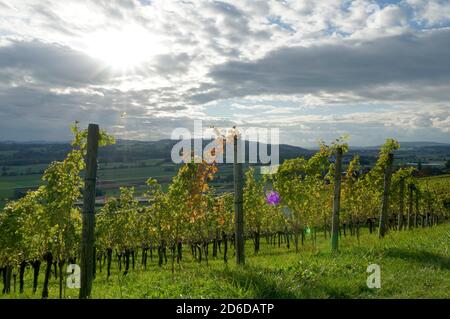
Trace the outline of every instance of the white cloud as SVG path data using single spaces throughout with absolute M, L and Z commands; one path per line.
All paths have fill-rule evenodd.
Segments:
M 436 26 L 450 22 L 450 2 L 446 0 L 406 0 L 406 2 L 414 8 L 414 17 L 417 22 L 422 23 L 426 25 L 431 27 Z
M 26 0 L 20 1 L 0 0 L 0 96 L 0 132 L 19 136 L 20 127 L 36 136 L 56 136 L 49 131 L 60 131 L 72 120 L 97 121 L 107 127 L 127 127 L 129 136 L 151 138 L 162 135 L 177 125 L 195 118 L 203 118 L 212 123 L 230 124 L 234 122 L 300 128 L 312 134 L 328 134 L 347 128 L 364 135 L 358 128 L 363 122 L 378 128 L 395 126 L 399 130 L 429 129 L 430 136 L 445 139 L 448 135 L 448 113 L 433 113 L 433 108 L 446 110 L 449 94 L 447 44 L 450 7 L 449 1 L 404 0 L 391 5 L 368 0 L 288 1 L 256 1 L 252 0 L 214 1 L 180 1 L 154 0 L 145 5 L 136 0 L 97 1 L 91 0 Z M 114 66 L 125 54 L 134 59 L 132 66 L 119 72 Z M 343 113 L 320 115 L 310 113 L 330 106 Z M 209 114 L 221 101 L 230 101 L 228 110 Z M 118 119 L 125 110 L 132 125 L 118 125 Z M 386 110 L 370 113 L 370 104 L 385 103 Z M 339 108 L 350 104 L 365 110 L 359 113 Z M 15 133 L 8 121 L 13 115 L 19 125 Z M 428 33 L 418 30 L 417 24 L 438 30 Z M 114 59 L 107 58 L 101 48 L 108 48 Z M 406 105 L 413 109 L 410 113 L 397 111 Z M 148 124 L 159 129 L 157 134 L 149 133 Z M 422 107 L 427 110 L 420 114 L 416 111 Z M 249 112 L 253 117 L 241 117 Z

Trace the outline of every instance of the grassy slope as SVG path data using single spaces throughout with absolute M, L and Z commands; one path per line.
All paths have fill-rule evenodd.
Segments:
M 145 272 L 137 263 L 137 269 L 123 278 L 114 267 L 112 276 L 107 282 L 104 271 L 98 275 L 94 283 L 93 294 L 94 298 L 450 298 L 450 228 L 447 223 L 430 229 L 419 229 L 407 232 L 391 232 L 384 240 L 378 240 L 375 234 L 362 233 L 359 245 L 355 237 L 342 238 L 340 255 L 333 257 L 329 252 L 329 240 L 325 241 L 321 233 L 315 248 L 308 237 L 299 254 L 287 249 L 284 245 L 280 248 L 267 245 L 264 239 L 261 240 L 262 250 L 259 256 L 253 256 L 251 242 L 247 243 L 247 265 L 241 269 L 236 268 L 232 257 L 233 249 L 229 250 L 229 266 L 224 265 L 222 259 L 210 260 L 208 267 L 203 261 L 200 265 L 192 259 L 185 247 L 182 268 L 175 267 L 175 274 L 171 275 L 170 264 L 164 265 L 162 269 L 158 269 L 155 257 Z M 366 285 L 367 274 L 366 269 L 371 262 L 381 265 L 381 289 L 368 289 Z M 31 271 L 27 271 L 25 294 L 20 297 L 27 298 L 39 297 L 40 292 L 35 296 L 31 295 Z M 50 288 L 50 297 L 56 297 L 58 293 L 57 281 L 52 277 Z M 66 298 L 76 298 L 79 290 L 66 288 Z M 41 288 L 43 273 L 42 268 L 39 288 Z M 12 298 L 21 296 L 10 294 Z

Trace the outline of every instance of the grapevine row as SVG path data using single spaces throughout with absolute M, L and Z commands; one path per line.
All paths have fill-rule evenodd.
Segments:
M 134 269 L 139 256 L 142 268 L 147 269 L 148 258 L 157 258 L 159 267 L 169 263 L 172 272 L 182 265 L 183 255 L 187 250 L 197 262 L 207 262 L 212 258 L 222 258 L 225 264 L 234 250 L 234 235 L 233 193 L 218 194 L 209 184 L 219 169 L 214 163 L 189 163 L 181 167 L 165 192 L 155 179 L 148 179 L 145 195 L 148 205 L 140 205 L 134 195 L 134 188 L 121 187 L 118 198 L 110 197 L 96 215 L 95 267 L 101 272 L 104 267 L 109 279 L 113 261 L 117 263 L 120 272 L 125 275 Z M 23 293 L 25 270 L 30 267 L 33 274 L 33 293 L 37 292 L 39 275 L 43 267 L 44 277 L 41 298 L 49 298 L 48 286 L 51 275 L 59 279 L 59 298 L 63 296 L 64 266 L 77 262 L 80 255 L 81 213 L 75 204 L 82 196 L 84 157 L 86 153 L 86 132 L 74 125 L 73 149 L 62 162 L 53 162 L 44 173 L 42 186 L 16 201 L 9 202 L 0 214 L 0 270 L 3 282 L 3 293 L 11 292 L 11 280 L 19 276 L 19 292 Z M 299 252 L 308 231 L 314 243 L 319 230 L 326 237 L 331 235 L 331 228 L 335 166 L 332 159 L 338 148 L 345 153 L 349 147 L 342 138 L 331 145 L 320 144 L 320 150 L 310 158 L 297 158 L 283 161 L 276 174 L 256 176 L 254 168 L 250 167 L 245 174 L 244 197 L 245 231 L 244 239 L 253 242 L 254 254 L 260 253 L 260 238 L 265 238 L 268 243 L 280 246 L 282 242 Z M 342 177 L 342 197 L 340 207 L 340 234 L 346 236 L 348 231 L 359 238 L 360 228 L 367 226 L 372 233 L 377 227 L 382 206 L 383 182 L 389 157 L 400 145 L 390 138 L 381 149 L 377 163 L 368 173 L 362 174 L 358 155 L 354 156 Z M 449 187 L 435 187 L 419 182 L 412 167 L 401 167 L 393 172 L 388 205 L 387 230 L 402 230 L 435 225 L 448 219 L 450 198 L 448 192 Z M 114 139 L 102 131 L 100 142 L 101 146 L 113 143 Z M 275 191 L 281 203 L 266 202 L 268 191 Z

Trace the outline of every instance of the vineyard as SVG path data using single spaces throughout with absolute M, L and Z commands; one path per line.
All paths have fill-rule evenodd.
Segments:
M 341 290 L 333 293 L 317 288 L 317 293 L 307 293 L 303 287 L 280 289 L 278 285 L 299 279 L 317 284 L 318 274 L 336 276 L 339 267 L 351 266 L 340 274 L 359 277 L 350 268 L 366 262 L 369 256 L 400 250 L 403 255 L 414 254 L 414 244 L 419 237 L 430 254 L 423 259 L 434 264 L 443 275 L 448 273 L 448 219 L 450 215 L 450 178 L 444 178 L 436 182 L 418 177 L 414 168 L 395 166 L 394 155 L 400 144 L 391 138 L 381 147 L 376 165 L 368 172 L 362 173 L 358 155 L 353 157 L 345 169 L 341 168 L 341 156 L 349 150 L 345 139 L 340 138 L 330 145 L 320 143 L 320 149 L 311 157 L 284 160 L 275 174 L 259 175 L 254 166 L 248 169 L 243 180 L 244 243 L 247 265 L 240 269 L 232 262 L 236 257 L 235 202 L 234 193 L 218 193 L 210 184 L 218 170 L 214 161 L 184 164 L 173 178 L 166 192 L 152 177 L 148 179 L 144 205 L 136 199 L 133 188 L 121 187 L 119 196 L 108 198 L 103 206 L 95 215 L 95 236 L 93 297 L 222 297 L 347 297 L 352 295 Z M 52 163 L 43 173 L 41 186 L 17 201 L 10 201 L 0 213 L 0 265 L 4 296 L 55 298 L 73 297 L 74 293 L 66 288 L 66 266 L 80 262 L 82 214 L 76 203 L 83 198 L 84 174 L 88 132 L 74 125 L 73 149 L 63 161 Z M 167 280 L 166 288 L 187 285 L 190 277 L 201 288 L 200 273 L 206 281 L 219 281 L 225 276 L 244 286 L 234 294 L 224 286 L 224 291 L 200 292 L 174 289 L 171 294 L 157 286 Z M 123 281 L 140 288 L 143 280 L 156 282 L 150 293 L 129 292 L 130 286 L 123 292 Z M 99 146 L 114 143 L 114 138 L 101 130 Z M 257 281 L 267 284 L 260 288 L 253 286 Z M 396 245 L 385 241 L 396 239 Z M 413 272 L 421 267 L 410 266 Z M 248 280 L 250 287 L 241 283 Z M 347 259 L 349 250 L 353 259 Z M 439 278 L 431 278 L 437 284 Z M 280 283 L 273 282 L 279 276 Z

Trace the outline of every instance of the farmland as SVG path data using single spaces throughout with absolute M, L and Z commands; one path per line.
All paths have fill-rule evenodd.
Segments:
M 136 194 L 141 195 L 144 191 L 146 179 L 150 177 L 157 179 L 165 188 L 180 166 L 175 165 L 167 157 L 174 142 L 166 140 L 154 142 L 118 141 L 117 145 L 108 146 L 100 152 L 99 167 L 99 181 L 98 188 L 101 195 L 113 196 L 118 194 L 118 186 L 136 186 Z M 51 161 L 63 159 L 71 147 L 68 143 L 43 143 L 39 144 L 13 143 L 0 143 L 0 208 L 4 203 L 6 199 L 17 199 L 29 189 L 35 188 L 41 184 L 41 176 Z M 445 161 L 450 157 L 450 147 L 446 144 L 406 143 L 399 151 L 395 162 L 401 165 L 406 163 L 422 161 L 425 170 L 439 172 L 444 172 Z M 361 165 L 368 168 L 374 165 L 379 148 L 360 148 L 351 150 L 344 160 L 347 164 L 353 154 L 361 154 Z M 217 187 L 231 191 L 232 169 L 230 165 L 221 165 L 218 175 L 214 182 Z M 311 156 L 315 151 L 286 145 L 280 147 L 280 159 L 294 158 L 298 156 Z M 434 165 L 428 166 L 429 162 Z
M 145 185 L 145 181 L 150 177 L 157 179 L 162 184 L 166 186 L 178 169 L 179 165 L 169 163 L 161 165 L 158 161 L 138 161 L 138 162 L 125 165 L 123 162 L 111 163 L 101 165 L 98 176 L 99 182 L 98 186 L 101 194 L 111 196 L 117 195 L 119 186 L 136 186 L 136 194 L 142 194 Z M 43 170 L 48 165 L 44 164 L 35 164 L 37 165 L 17 166 L 9 166 L 11 172 L 19 173 L 17 175 L 0 177 L 0 202 L 8 198 L 13 198 L 21 193 L 25 193 L 29 189 L 37 188 L 42 183 L 41 178 Z M 221 172 L 221 176 L 225 177 L 231 175 L 231 168 L 224 166 Z M 230 181 L 222 183 L 218 186 L 230 188 Z M 150 166 L 148 162 L 155 163 Z

